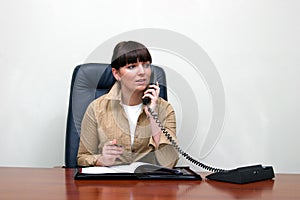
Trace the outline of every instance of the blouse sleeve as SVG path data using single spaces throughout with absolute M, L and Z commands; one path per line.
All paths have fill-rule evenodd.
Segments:
M 90 166 L 95 165 L 96 161 L 99 156 L 98 152 L 98 148 L 99 140 L 97 134 L 97 126 L 95 112 L 95 103 L 92 102 L 88 107 L 84 115 L 81 125 L 81 131 L 79 147 L 77 157 L 78 165 L 81 166 Z
M 168 167 L 173 167 L 176 165 L 179 158 L 177 150 L 175 148 L 164 134 L 165 133 L 161 133 L 160 141 L 158 147 L 155 148 L 155 153 L 157 160 L 158 161 L 160 165 Z M 177 143 L 176 130 L 176 120 L 175 111 L 174 111 L 172 106 L 168 102 L 164 102 L 164 100 L 162 100 L 161 110 L 159 107 L 157 110 L 157 112 L 159 120 L 175 142 Z M 150 145 L 154 146 L 155 147 L 153 138 L 151 138 L 150 141 Z

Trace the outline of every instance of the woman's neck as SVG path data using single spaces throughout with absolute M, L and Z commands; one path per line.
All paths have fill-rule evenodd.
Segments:
M 135 91 L 137 92 L 130 93 L 126 92 L 122 92 L 122 103 L 126 105 L 133 106 L 137 105 L 143 102 L 142 101 L 143 92 L 139 91 Z

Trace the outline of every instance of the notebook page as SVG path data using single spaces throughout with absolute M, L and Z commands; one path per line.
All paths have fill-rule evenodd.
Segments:
M 134 173 L 135 169 L 140 166 L 143 165 L 147 164 L 149 163 L 139 162 L 134 162 L 129 165 L 122 165 L 112 166 L 111 168 L 119 173 Z
M 96 174 L 113 173 L 134 173 L 135 169 L 140 166 L 148 163 L 139 162 L 135 162 L 128 165 L 120 165 L 108 167 L 90 167 L 82 168 L 81 173 L 90 174 Z
M 81 173 L 90 174 L 97 174 L 112 173 L 118 173 L 118 172 L 114 170 L 109 167 L 85 167 L 87 168 L 82 168 L 81 171 Z

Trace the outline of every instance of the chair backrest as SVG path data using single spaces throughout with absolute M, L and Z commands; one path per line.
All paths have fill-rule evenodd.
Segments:
M 71 83 L 69 105 L 67 119 L 66 137 L 65 146 L 65 167 L 69 168 L 73 168 L 77 167 L 77 155 L 79 144 L 80 137 L 81 123 L 82 119 L 88 105 L 95 99 L 108 92 L 115 82 L 114 78 L 111 71 L 111 67 L 109 64 L 91 63 L 79 65 L 74 69 Z M 162 68 L 157 66 L 151 65 L 152 71 L 151 78 L 157 80 L 160 86 L 160 96 L 166 100 L 167 100 L 167 89 L 165 72 Z

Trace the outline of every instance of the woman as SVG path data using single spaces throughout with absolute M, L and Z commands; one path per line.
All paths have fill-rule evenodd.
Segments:
M 168 132 L 176 139 L 176 123 L 174 110 L 168 102 L 159 97 L 160 88 L 158 83 L 148 86 L 151 74 L 151 66 L 152 58 L 147 48 L 142 44 L 132 41 L 120 42 L 114 49 L 111 64 L 113 76 L 117 80 L 108 94 L 102 96 L 92 102 L 88 107 L 82 121 L 80 143 L 78 153 L 78 165 L 83 166 L 108 166 L 122 164 L 127 164 L 138 161 L 161 165 L 167 167 L 174 167 L 178 160 L 178 154 L 175 148 L 172 146 L 148 111 L 147 106 L 158 114 L 158 117 Z M 142 99 L 148 97 L 152 101 L 146 106 L 142 104 Z

